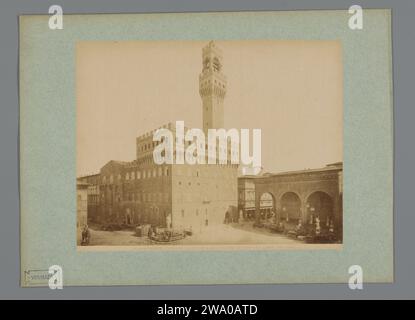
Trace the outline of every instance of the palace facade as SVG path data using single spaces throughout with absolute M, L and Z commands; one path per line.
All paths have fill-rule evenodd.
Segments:
M 129 225 L 152 224 L 157 226 L 189 229 L 196 233 L 208 225 L 223 223 L 227 212 L 235 212 L 237 208 L 237 176 L 238 166 L 229 162 L 225 164 L 197 164 L 193 165 L 185 164 L 167 164 L 159 165 L 154 162 L 153 153 L 154 149 L 160 142 L 152 140 L 156 129 L 136 138 L 136 159 L 130 162 L 112 160 L 102 167 L 99 174 L 81 177 L 77 180 L 89 183 L 90 198 L 97 201 L 89 207 L 88 221 L 99 223 L 121 223 Z M 226 78 L 222 71 L 222 64 L 223 60 L 221 50 L 211 41 L 202 51 L 202 69 L 199 79 L 199 93 L 202 99 L 203 117 L 201 127 L 207 137 L 207 130 L 223 128 L 224 124 L 224 101 L 227 87 Z M 170 123 L 161 127 L 168 129 L 175 135 L 175 125 Z M 229 160 L 231 151 L 229 147 L 227 152 Z M 219 148 L 215 151 L 218 155 Z M 209 146 L 205 145 L 206 151 Z

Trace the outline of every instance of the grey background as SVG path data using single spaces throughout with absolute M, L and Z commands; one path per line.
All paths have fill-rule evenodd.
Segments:
M 209 0 L 202 2 L 190 1 L 155 0 L 151 1 L 49 1 L 12 0 L 0 2 L 0 185 L 0 298 L 5 299 L 199 299 L 227 299 L 338 298 L 415 298 L 415 278 L 411 271 L 415 269 L 415 258 L 413 246 L 415 234 L 411 231 L 415 223 L 415 215 L 410 209 L 410 201 L 413 190 L 410 183 L 414 180 L 414 171 L 410 165 L 415 163 L 414 145 L 411 141 L 411 122 L 415 115 L 415 110 L 410 103 L 410 94 L 413 89 L 415 72 L 411 58 L 415 56 L 412 33 L 415 28 L 413 16 L 415 12 L 415 2 L 407 1 L 312 1 L 308 0 L 298 1 L 225 1 Z M 352 291 L 345 284 L 267 285 L 174 286 L 106 287 L 67 287 L 62 290 L 51 290 L 47 288 L 19 288 L 19 247 L 18 120 L 18 14 L 46 14 L 51 4 L 63 5 L 64 14 L 78 13 L 188 12 L 207 11 L 305 10 L 310 9 L 346 9 L 353 4 L 360 4 L 365 8 L 392 8 L 394 87 L 395 162 L 395 202 L 394 215 L 395 227 L 394 231 L 395 245 L 395 282 L 391 284 L 365 284 L 362 291 Z

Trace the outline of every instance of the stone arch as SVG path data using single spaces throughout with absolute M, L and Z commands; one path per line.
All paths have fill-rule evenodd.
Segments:
M 332 191 L 332 190 L 324 188 L 315 188 L 307 190 L 307 191 L 309 191 L 303 194 L 304 196 L 303 198 L 305 203 L 307 203 L 308 198 L 313 194 L 319 192 L 326 194 L 328 196 L 334 201 L 335 197 L 335 195 Z
M 274 216 L 275 216 L 277 203 L 276 202 L 276 198 L 272 191 L 265 190 L 260 193 L 259 198 L 259 210 L 260 218 L 263 219 L 268 219 Z
M 334 197 L 327 192 L 318 190 L 308 193 L 306 200 L 306 221 L 310 223 L 314 223 L 318 217 L 321 227 L 326 227 L 328 228 L 334 224 L 335 214 L 335 208 Z
M 301 198 L 298 193 L 291 191 L 287 191 L 282 193 L 279 200 L 280 206 L 280 218 L 284 220 L 294 222 L 298 222 L 301 218 L 301 211 L 302 203 Z

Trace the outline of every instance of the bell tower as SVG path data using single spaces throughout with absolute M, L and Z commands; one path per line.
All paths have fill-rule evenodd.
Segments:
M 209 128 L 213 128 L 215 129 L 224 127 L 224 99 L 227 87 L 226 78 L 222 72 L 222 52 L 213 41 L 210 41 L 207 46 L 204 47 L 202 51 L 202 71 L 199 77 L 199 92 L 202 99 L 203 117 L 203 130 L 206 136 Z

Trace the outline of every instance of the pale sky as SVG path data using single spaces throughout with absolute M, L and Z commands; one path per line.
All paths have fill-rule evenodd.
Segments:
M 322 167 L 329 163 L 343 160 L 343 80 L 341 43 L 337 41 L 268 41 L 215 41 L 223 53 L 223 72 L 227 78 L 227 92 L 225 102 L 225 128 L 262 128 L 262 165 L 265 171 L 276 172 Z M 106 42 L 89 41 L 77 43 L 76 56 L 77 135 L 77 175 L 95 173 L 110 160 L 130 161 L 136 159 L 135 141 L 136 137 L 170 122 L 184 119 L 186 127 L 202 127 L 202 103 L 199 93 L 198 77 L 202 69 L 202 49 L 209 41 L 123 41 Z

